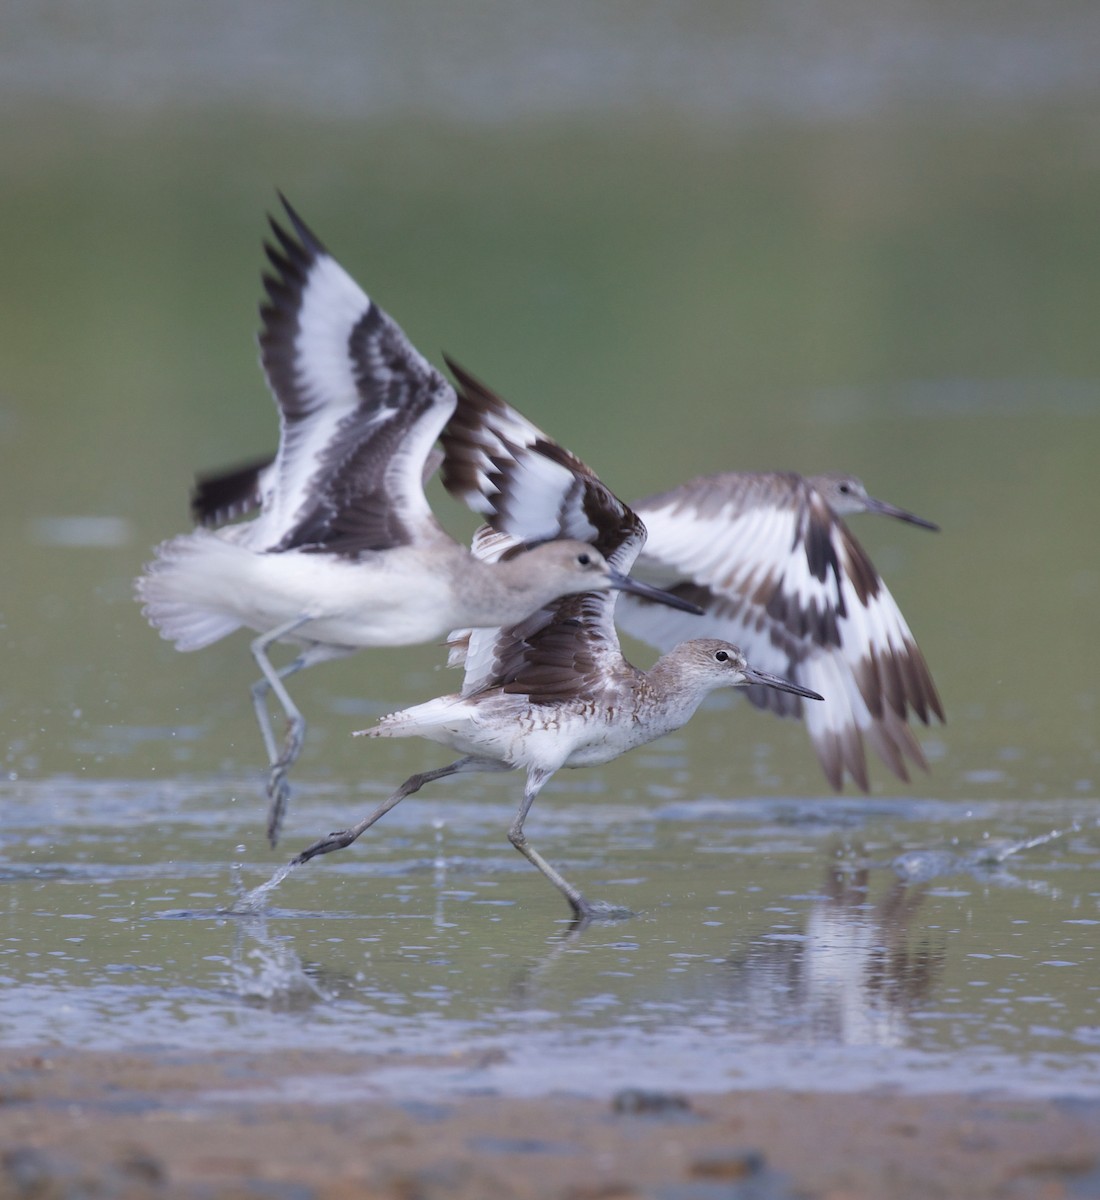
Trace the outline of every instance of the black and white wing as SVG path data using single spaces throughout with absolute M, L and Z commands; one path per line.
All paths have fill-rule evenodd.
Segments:
M 268 455 L 225 470 L 197 475 L 191 494 L 191 510 L 195 523 L 212 529 L 262 507 L 264 495 L 270 492 L 274 481 L 274 456 Z
M 458 384 L 458 402 L 441 438 L 444 454 L 441 479 L 450 492 L 484 517 L 493 529 L 510 535 L 529 546 L 558 538 L 573 538 L 595 545 L 615 569 L 628 574 L 645 540 L 645 528 L 637 515 L 614 495 L 582 460 L 570 453 L 447 356 L 443 356 Z
M 211 529 L 245 515 L 262 506 L 264 497 L 273 485 L 275 456 L 269 455 L 226 469 L 197 475 L 191 494 L 191 510 L 195 523 Z M 422 481 L 425 486 L 442 462 L 442 451 L 434 446 L 423 465 Z
M 863 790 L 869 789 L 864 739 L 900 778 L 908 779 L 906 759 L 925 768 L 924 755 L 908 723 L 911 712 L 927 724 L 933 714 L 942 721 L 944 712 L 929 670 L 901 612 L 864 550 L 813 484 L 799 475 L 734 473 L 700 478 L 635 505 L 650 534 L 638 566 L 640 575 L 704 607 L 704 617 L 685 619 L 673 610 L 623 595 L 616 616 L 623 630 L 664 651 L 691 636 L 718 636 L 739 645 L 753 664 L 823 694 L 824 703 L 805 706 L 797 696 L 758 686 L 747 689 L 751 702 L 782 716 L 803 717 L 828 782 L 839 791 L 848 773 Z
M 458 384 L 458 403 L 442 437 L 444 486 L 489 522 L 474 538 L 472 553 L 488 560 L 502 559 L 539 543 L 558 538 L 573 538 L 590 543 L 622 574 L 629 573 L 645 541 L 645 527 L 635 513 L 617 498 L 582 461 L 556 443 L 494 393 L 448 358 L 447 363 Z M 613 616 L 616 593 L 604 591 L 570 596 L 552 602 L 515 627 L 495 630 L 455 631 L 450 640 L 452 665 L 465 664 L 464 696 L 493 687 L 528 696 L 536 703 L 554 704 L 582 694 L 600 678 L 607 654 L 622 661 Z
M 260 360 L 280 411 L 281 437 L 276 459 L 268 470 L 258 470 L 251 492 L 246 475 L 239 480 L 246 503 L 258 494 L 263 507 L 251 539 L 255 549 L 321 549 L 347 555 L 408 544 L 433 535 L 437 528 L 423 491 L 422 479 L 426 458 L 456 403 L 453 388 L 415 349 L 400 328 L 340 266 L 284 199 L 293 233 L 271 219 L 274 242 L 265 244 L 270 270 L 263 278 L 267 297 L 261 308 Z

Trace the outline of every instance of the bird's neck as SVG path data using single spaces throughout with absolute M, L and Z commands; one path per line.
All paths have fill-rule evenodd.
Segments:
M 644 676 L 643 693 L 646 705 L 650 710 L 649 720 L 662 728 L 663 733 L 671 732 L 688 723 L 712 688 L 700 686 L 698 679 L 690 679 L 674 650 L 660 658 Z
M 499 626 L 505 627 L 519 623 L 553 597 L 541 595 L 532 585 L 532 577 L 519 558 L 496 563 L 473 559 L 473 569 L 466 573 L 460 586 L 461 592 L 459 598 L 467 614 L 469 624 L 474 627 Z

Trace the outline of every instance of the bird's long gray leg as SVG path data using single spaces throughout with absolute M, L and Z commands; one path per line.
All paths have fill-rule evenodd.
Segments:
M 522 854 L 565 896 L 578 920 L 586 920 L 592 916 L 594 911 L 579 890 L 572 885 L 530 845 L 524 832 L 523 826 L 534 800 L 554 772 L 529 769 L 524 791 L 524 796 L 508 834 L 511 844 Z
M 317 856 L 327 854 L 347 847 L 359 838 L 362 834 L 406 797 L 416 792 L 427 783 L 455 774 L 473 771 L 493 771 L 510 769 L 504 764 L 471 756 L 466 756 L 446 766 L 411 776 L 385 801 L 363 820 L 344 830 L 335 831 L 313 843 L 291 861 L 292 866 L 300 865 Z
M 291 703 L 292 712 L 287 710 L 288 728 L 282 751 L 277 750 L 266 702 L 268 692 L 273 690 L 265 677 L 252 686 L 253 703 L 269 759 L 269 769 L 266 786 L 269 803 L 266 831 L 269 843 L 273 848 L 277 844 L 289 801 L 290 791 L 287 774 L 301 752 L 306 726 L 298 709 Z M 311 664 L 304 654 L 277 671 L 276 679 L 280 682 Z M 282 695 L 289 702 L 289 695 L 283 686 Z
M 251 688 L 252 700 L 263 738 L 269 761 L 273 765 L 279 760 L 279 754 L 266 705 L 267 697 L 273 687 L 266 676 L 254 682 Z M 301 670 L 307 664 L 302 655 L 275 672 L 275 677 L 281 681 Z
M 267 655 L 268 648 L 280 639 L 298 630 L 312 618 L 302 615 L 259 636 L 251 643 L 251 650 L 263 677 L 253 685 L 251 691 L 254 708 L 268 756 L 270 768 L 267 783 L 267 791 L 270 802 L 267 825 L 268 838 L 271 845 L 276 845 L 289 796 L 286 774 L 301 752 L 306 727 L 304 719 L 281 681 L 309 665 L 308 650 L 279 671 L 275 669 Z M 287 718 L 288 726 L 281 751 L 277 745 L 266 703 L 268 692 L 274 692 Z
M 573 930 L 582 929 L 592 920 L 618 920 L 635 916 L 631 910 L 601 902 L 590 902 L 530 845 L 524 832 L 523 826 L 534 800 L 554 772 L 529 769 L 522 802 L 508 833 L 512 845 L 522 854 L 564 895 L 574 914 Z

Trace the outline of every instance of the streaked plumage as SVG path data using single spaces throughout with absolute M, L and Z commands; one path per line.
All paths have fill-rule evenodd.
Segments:
M 805 706 L 796 696 L 756 687 L 746 691 L 753 704 L 782 716 L 803 717 L 825 775 L 836 790 L 842 788 L 847 774 L 865 791 L 869 784 L 864 743 L 868 742 L 897 776 L 908 780 L 907 761 L 925 768 L 924 754 L 908 722 L 912 715 L 924 722 L 945 716 L 931 673 L 898 606 L 871 561 L 841 517 L 871 511 L 934 529 L 933 524 L 871 497 L 857 478 L 843 475 L 800 476 L 796 474 L 730 473 L 701 477 L 635 504 L 650 534 L 637 566 L 638 574 L 700 604 L 706 615 L 686 622 L 642 602 L 624 601 L 616 608 L 620 628 L 664 651 L 690 633 L 724 638 L 741 645 L 752 662 L 823 694 L 825 704 Z
M 524 797 L 509 832 L 510 841 L 562 892 L 579 920 L 610 913 L 589 902 L 532 848 L 523 831 L 524 821 L 539 791 L 558 769 L 605 763 L 686 723 L 708 693 L 721 686 L 764 686 L 820 700 L 813 692 L 750 667 L 736 646 L 717 639 L 686 640 L 644 673 L 623 658 L 613 622 L 613 603 L 606 593 L 588 593 L 554 601 L 519 624 L 494 630 L 457 630 L 452 636 L 452 663 L 466 666 L 462 691 L 389 715 L 364 733 L 373 737 L 422 737 L 457 749 L 463 757 L 443 768 L 412 776 L 382 805 L 358 824 L 320 839 L 294 859 L 295 864 L 348 846 L 402 799 L 430 781 L 468 771 L 526 770 Z M 443 435 L 445 484 L 491 522 L 475 538 L 474 553 L 488 561 L 502 561 L 533 539 L 568 536 L 592 542 L 619 571 L 629 571 L 645 540 L 645 528 L 634 512 L 617 500 L 588 468 L 451 362 L 459 386 L 459 404 Z
M 397 324 L 364 293 L 284 200 L 293 234 L 272 219 L 260 337 L 261 363 L 280 414 L 280 443 L 275 459 L 200 481 L 194 503 L 200 519 L 210 524 L 259 508 L 254 520 L 211 530 L 200 528 L 162 543 L 135 587 L 149 621 L 180 650 L 203 649 L 242 627 L 258 632 L 251 649 L 263 676 L 251 691 L 269 759 L 269 839 L 275 844 L 287 799 L 286 773 L 299 755 L 306 725 L 282 681 L 303 668 L 371 646 L 393 646 L 438 641 L 457 625 L 491 626 L 518 621 L 558 595 L 608 588 L 645 587 L 621 578 L 592 548 L 576 540 L 540 546 L 504 564 L 485 563 L 452 540 L 434 519 L 422 486 L 434 445 L 457 402 L 453 387 L 412 345 Z M 266 705 L 273 690 L 289 721 L 283 745 L 276 743 Z M 278 640 L 305 647 L 289 665 L 275 669 L 267 651 Z

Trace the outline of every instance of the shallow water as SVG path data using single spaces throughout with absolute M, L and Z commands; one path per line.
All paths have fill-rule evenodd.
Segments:
M 730 800 L 619 803 L 563 786 L 531 821 L 532 839 L 590 895 L 630 906 L 637 916 L 571 933 L 561 899 L 505 842 L 509 796 L 408 800 L 350 851 L 296 870 L 253 914 L 231 914 L 244 892 L 268 877 L 275 854 L 242 855 L 231 865 L 217 851 L 251 835 L 256 813 L 225 807 L 226 788 L 210 784 L 149 789 L 52 783 L 7 791 L 4 809 L 6 919 L 0 1022 L 5 1042 L 166 1051 L 348 1047 L 388 1056 L 435 1056 L 433 1063 L 390 1064 L 349 1081 L 316 1080 L 318 1097 L 336 1086 L 366 1094 L 423 1097 L 488 1089 L 531 1095 L 562 1089 L 599 1095 L 619 1085 L 714 1090 L 771 1085 L 842 1090 L 886 1084 L 921 1090 L 989 1089 L 1044 1095 L 1100 1095 L 1100 984 L 1095 967 L 1100 931 L 1100 828 L 1094 803 Z M 319 830 L 346 816 L 344 805 L 302 787 L 298 805 Z M 40 830 L 44 815 L 68 833 L 63 843 Z M 315 1085 L 308 1076 L 286 1085 L 298 1098 Z
M 0 1043 L 188 1050 L 350 1046 L 390 1057 L 364 1079 L 295 1084 L 419 1097 L 490 1088 L 518 1094 L 631 1086 L 951 1089 L 1096 1096 L 1100 1090 L 1100 683 L 1096 460 L 1100 454 L 1100 240 L 1092 7 L 1068 2 L 983 20 L 917 4 L 895 13 L 843 5 L 787 12 L 705 5 L 689 31 L 678 8 L 525 9 L 524 20 L 427 29 L 398 5 L 327 7 L 304 39 L 295 20 L 247 5 L 212 37 L 207 14 L 64 21 L 48 7 L 25 6 L 0 53 L 0 201 L 0 447 L 3 457 L 0 719 Z M 186 657 L 156 639 L 131 599 L 131 581 L 156 542 L 185 528 L 191 476 L 273 448 L 276 421 L 254 360 L 261 238 L 277 185 L 430 357 L 446 349 L 582 456 L 627 499 L 725 468 L 856 471 L 874 493 L 940 523 L 939 536 L 868 518 L 852 523 L 904 610 L 944 696 L 948 725 L 919 731 L 932 771 L 903 782 L 872 766 L 873 797 L 829 796 L 802 731 L 716 697 L 683 732 L 598 770 L 561 773 L 540 797 L 528 826 L 533 842 L 591 897 L 633 909 L 635 918 L 571 933 L 562 900 L 505 841 L 520 780 L 463 777 L 409 799 L 348 851 L 307 865 L 234 915 L 292 852 L 358 816 L 440 752 L 413 742 L 366 747 L 347 736 L 382 713 L 455 687 L 437 647 L 375 652 L 296 676 L 291 689 L 311 724 L 280 852 L 264 845 L 260 741 L 247 695 L 255 672 L 243 637 Z M 460 534 L 474 525 L 451 506 L 442 516 Z

